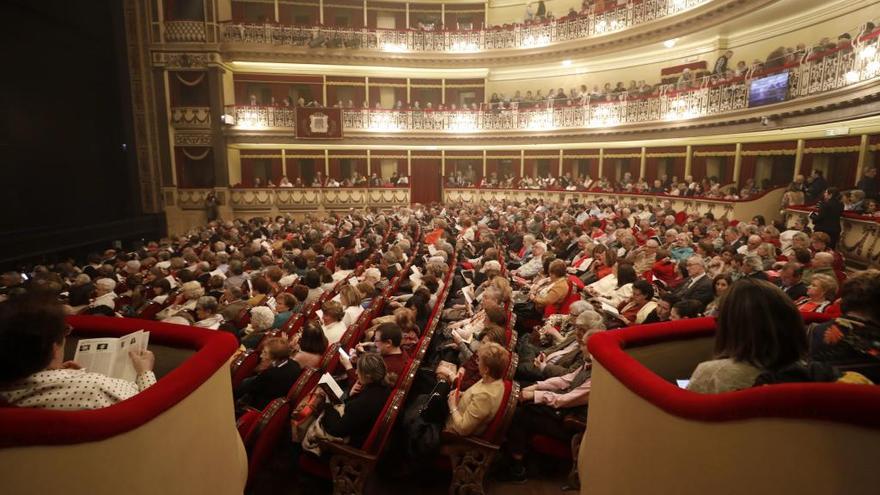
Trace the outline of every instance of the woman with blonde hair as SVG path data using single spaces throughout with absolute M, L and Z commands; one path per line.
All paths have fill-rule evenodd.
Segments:
M 345 312 L 342 322 L 347 327 L 355 323 L 363 312 L 365 310 L 361 305 L 363 297 L 361 293 L 351 284 L 345 283 L 339 290 L 340 300 Z
M 838 284 L 834 277 L 826 274 L 815 274 L 811 279 L 810 283 L 807 288 L 807 295 L 799 299 L 796 304 L 800 312 L 804 313 L 809 312 L 823 313 L 827 311 L 835 298 L 838 290 Z

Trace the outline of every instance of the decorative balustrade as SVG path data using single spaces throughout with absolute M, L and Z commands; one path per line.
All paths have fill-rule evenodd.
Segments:
M 179 129 L 211 129 L 211 113 L 209 107 L 173 107 L 171 110 L 171 123 L 174 128 Z
M 317 47 L 359 49 L 376 49 L 392 52 L 439 52 L 456 53 L 506 49 L 542 47 L 555 43 L 599 36 L 619 31 L 685 11 L 708 2 L 710 0 L 646 0 L 639 2 L 633 2 L 601 12 L 593 12 L 541 22 L 500 26 L 476 30 L 413 30 L 353 29 L 318 26 L 292 26 L 271 24 L 225 23 L 221 31 L 222 38 L 225 42 L 264 44 L 299 47 Z
M 367 207 L 399 207 L 410 203 L 410 188 L 279 188 L 252 188 L 230 189 L 228 193 L 229 205 L 234 212 L 280 212 L 342 210 Z M 177 190 L 175 206 L 183 210 L 204 210 L 205 201 L 211 189 L 187 189 L 181 188 Z
M 558 129 L 605 128 L 621 125 L 683 120 L 720 114 L 749 108 L 750 80 L 787 72 L 789 81 L 786 99 L 789 100 L 835 90 L 880 76 L 880 52 L 876 36 L 866 40 L 857 48 L 833 50 L 812 56 L 802 62 L 743 78 L 712 82 L 707 78 L 700 87 L 676 91 L 663 90 L 659 95 L 644 97 L 628 97 L 624 92 L 616 101 L 588 100 L 583 104 L 526 107 L 473 110 L 415 110 L 343 109 L 342 127 L 347 131 L 380 132 L 434 132 L 467 133 L 502 131 L 545 131 Z M 236 127 L 242 129 L 293 128 L 296 122 L 295 109 L 288 107 L 237 106 L 229 108 L 236 118 Z
M 165 40 L 171 42 L 205 42 L 207 38 L 206 33 L 206 27 L 204 22 L 198 21 L 167 21 L 164 23 L 165 33 Z

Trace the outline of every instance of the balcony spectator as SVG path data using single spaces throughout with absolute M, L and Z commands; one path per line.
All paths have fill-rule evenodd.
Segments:
M 254 188 L 260 188 L 264 186 L 260 177 L 255 177 L 253 185 Z
M 728 67 L 731 62 L 731 59 L 733 55 L 733 51 L 727 50 L 720 56 L 719 56 L 714 65 L 713 73 L 717 75 L 723 75 L 728 71 Z
M 859 215 L 863 213 L 865 208 L 865 192 L 859 189 L 854 189 L 856 190 L 849 191 L 843 194 L 844 211 Z
M 814 226 L 814 230 L 818 232 L 824 232 L 829 235 L 830 239 L 829 248 L 836 249 L 839 239 L 841 231 L 840 221 L 843 211 L 843 205 L 841 201 L 841 194 L 837 188 L 831 187 L 824 191 L 823 200 L 818 204 L 817 211 L 811 214 Z
M 815 325 L 810 330 L 810 345 L 809 353 L 812 360 L 832 365 L 842 370 L 855 369 L 877 383 L 880 378 L 880 368 L 876 357 L 880 352 L 880 310 L 877 303 L 880 298 L 880 270 L 870 269 L 856 274 L 844 283 L 841 292 L 841 308 L 843 315 L 835 320 Z
M 815 169 L 808 180 L 806 187 L 806 200 L 809 205 L 822 199 L 822 195 L 828 187 L 828 184 L 821 170 Z
M 294 187 L 294 186 L 289 180 L 286 175 L 281 177 L 281 179 L 279 183 L 279 187 L 285 188 Z
M 865 168 L 863 175 L 859 180 L 856 188 L 864 192 L 866 199 L 874 200 L 878 199 L 878 194 L 877 169 L 873 167 Z

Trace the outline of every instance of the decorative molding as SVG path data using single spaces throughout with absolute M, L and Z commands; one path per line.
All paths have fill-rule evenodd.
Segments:
M 152 52 L 152 62 L 154 67 L 163 67 L 169 69 L 193 69 L 202 70 L 208 67 L 222 65 L 222 60 L 218 52 Z
M 717 157 L 736 156 L 736 151 L 695 151 L 692 156 L 699 157 Z M 686 157 L 686 153 L 675 153 L 671 154 L 656 154 L 657 156 L 676 157 Z M 655 155 L 650 153 L 646 156 L 651 157 Z
M 213 138 L 212 134 L 208 133 L 174 132 L 174 142 L 175 146 L 196 146 L 207 147 L 213 145 Z
M 804 154 L 833 153 L 857 153 L 861 150 L 859 145 L 854 145 L 852 146 L 824 147 L 812 147 L 804 148 Z

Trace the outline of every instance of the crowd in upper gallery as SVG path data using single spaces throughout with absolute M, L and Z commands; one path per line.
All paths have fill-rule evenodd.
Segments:
M 685 67 L 678 76 L 653 83 L 642 80 L 630 80 L 628 84 L 622 81 L 594 84 L 591 90 L 586 83 L 566 90 L 561 87 L 550 86 L 545 93 L 543 89 L 517 90 L 511 95 L 500 92 L 492 93 L 485 103 L 450 103 L 413 101 L 407 104 L 400 99 L 387 109 L 379 100 L 373 104 L 371 109 L 422 112 L 446 111 L 455 112 L 490 110 L 496 111 L 585 105 L 597 103 L 634 100 L 730 83 L 739 83 L 793 66 L 806 61 L 819 59 L 828 54 L 852 50 L 864 43 L 873 42 L 877 29 L 873 22 L 866 22 L 853 34 L 846 32 L 839 35 L 835 41 L 826 36 L 811 45 L 799 43 L 792 47 L 780 46 L 773 50 L 763 59 L 755 58 L 751 63 L 741 60 L 734 62 L 732 50 L 727 50 L 718 57 L 710 70 L 701 70 Z M 251 106 L 267 105 L 273 107 L 324 107 L 322 103 L 314 98 L 307 100 L 301 96 L 295 103 L 289 96 L 277 101 L 273 96 L 267 101 L 261 101 L 256 94 L 251 94 L 248 101 Z M 358 105 L 353 99 L 336 101 L 333 108 L 370 110 L 371 106 L 365 99 Z

